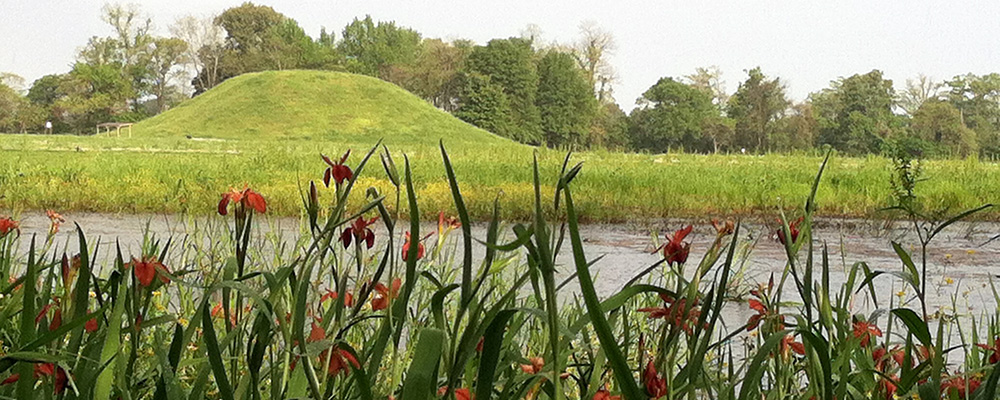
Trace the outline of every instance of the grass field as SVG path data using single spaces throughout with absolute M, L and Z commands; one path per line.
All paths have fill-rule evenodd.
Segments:
M 486 219 L 494 197 L 501 193 L 505 218 L 527 219 L 531 206 L 530 166 L 534 149 L 496 136 L 454 118 L 400 88 L 376 79 L 349 74 L 311 71 L 284 71 L 250 74 L 233 79 L 169 111 L 135 125 L 134 138 L 0 135 L 0 210 L 35 210 L 209 214 L 222 191 L 247 184 L 267 196 L 275 214 L 298 215 L 302 204 L 299 192 L 312 180 L 320 181 L 325 167 L 318 154 L 334 157 L 351 148 L 350 166 L 355 167 L 367 150 L 382 138 L 401 169 L 405 153 L 412 162 L 422 211 L 429 217 L 452 205 L 437 143 L 445 141 L 474 218 Z M 802 205 L 821 158 L 801 155 L 641 155 L 597 151 L 574 154 L 574 160 L 586 162 L 576 190 L 582 220 L 593 222 L 610 222 L 658 218 L 767 213 Z M 880 158 L 833 158 L 817 197 L 821 216 L 865 216 L 889 203 L 890 161 Z M 935 208 L 968 208 L 997 200 L 1000 195 L 1000 166 L 995 163 L 953 160 L 928 162 L 918 192 Z M 390 184 L 376 156 L 360 183 L 365 188 L 373 186 L 388 194 Z M 557 176 L 564 152 L 538 148 L 543 175 Z
M 310 179 L 320 183 L 325 166 L 318 154 L 338 155 L 349 148 L 353 150 L 348 162 L 353 168 L 377 139 L 335 142 L 302 140 L 226 141 L 200 141 L 170 138 L 51 137 L 4 135 L 0 149 L 0 205 L 1 209 L 118 212 L 211 213 L 220 193 L 232 186 L 250 185 L 267 196 L 275 214 L 298 215 L 301 204 L 299 187 L 307 187 Z M 584 218 L 592 223 L 671 217 L 711 216 L 776 212 L 776 207 L 797 207 L 804 200 L 821 158 L 811 156 L 651 155 L 587 152 L 574 154 L 573 159 L 586 162 L 578 183 L 578 205 Z M 446 142 L 472 213 L 477 218 L 485 218 L 494 197 L 500 192 L 506 218 L 527 218 L 531 206 L 530 167 L 533 149 Z M 821 216 L 864 216 L 889 203 L 889 161 L 882 158 L 833 158 L 817 196 Z M 920 194 L 936 207 L 957 209 L 996 201 L 1000 190 L 1000 165 L 958 160 L 928 162 L 925 171 L 926 180 L 919 185 Z M 436 145 L 424 143 L 389 147 L 401 169 L 405 153 L 413 165 L 421 208 L 428 217 L 451 207 L 449 191 Z M 359 185 L 375 187 L 388 194 L 391 185 L 376 157 Z M 544 175 L 556 176 L 565 153 L 540 148 L 538 153 Z

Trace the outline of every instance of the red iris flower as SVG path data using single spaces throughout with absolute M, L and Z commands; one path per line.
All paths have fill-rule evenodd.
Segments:
M 453 217 L 446 217 L 443 211 L 439 211 L 438 232 L 439 236 L 443 236 L 449 231 L 460 228 L 461 224 L 457 218 Z
M 327 299 L 334 300 L 338 300 L 339 296 L 338 292 L 327 290 L 325 294 L 320 298 L 320 304 L 324 303 Z M 353 307 L 354 303 L 353 298 L 353 293 L 347 292 L 345 296 L 345 300 L 344 305 L 348 307 Z
M 64 369 L 51 363 L 37 363 L 34 365 L 33 378 L 36 380 L 46 376 L 54 376 L 54 394 L 61 394 L 65 389 L 68 377 Z M 0 385 L 8 385 L 17 382 L 20 378 L 20 374 L 14 373 L 0 383 Z
M 359 216 L 352 225 L 346 228 L 341 235 L 340 239 L 346 249 L 352 243 L 352 238 L 357 242 L 359 247 L 362 242 L 366 243 L 368 249 L 373 248 L 375 237 L 374 232 L 369 228 L 379 217 L 374 217 L 369 220 L 365 220 L 363 217 Z
M 652 399 L 656 399 L 665 396 L 667 392 L 666 380 L 659 375 L 655 368 L 652 359 L 647 364 L 643 376 L 643 380 L 647 393 Z
M 250 208 L 262 214 L 266 212 L 266 201 L 260 194 L 247 187 L 241 191 L 231 188 L 230 191 L 223 193 L 220 201 L 218 205 L 218 213 L 221 215 L 227 215 L 228 211 L 228 207 L 230 203 L 239 204 L 238 214 Z
M 391 288 L 387 287 L 382 282 L 376 283 L 375 289 L 375 294 L 371 301 L 372 309 L 376 311 L 382 310 L 388 308 L 390 301 L 397 296 L 401 286 L 401 281 L 398 277 L 392 281 Z
M 408 252 L 411 246 L 411 236 L 410 232 L 406 232 L 405 237 L 405 241 L 402 247 L 402 257 L 404 261 L 408 259 Z M 419 261 L 419 259 L 423 258 L 425 251 L 424 245 L 419 241 L 417 243 L 417 253 L 416 257 Z M 425 239 L 431 235 L 428 235 L 423 238 Z
M 20 233 L 19 222 L 14 220 L 9 217 L 0 217 L 0 237 L 6 236 L 8 234 L 13 231 Z
M 158 277 L 164 284 L 170 281 L 169 277 L 164 273 L 159 273 L 158 270 L 161 269 L 165 272 L 169 272 L 166 266 L 152 256 L 144 256 L 141 260 L 137 258 L 133 258 L 131 262 L 126 266 L 133 268 L 134 275 L 142 287 L 149 287 L 153 282 L 154 277 Z
M 669 265 L 675 263 L 682 264 L 686 262 L 690 249 L 690 242 L 683 242 L 683 239 L 692 231 L 693 227 L 689 224 L 687 227 L 677 230 L 672 236 L 667 238 L 669 240 L 661 247 L 663 250 L 663 255 Z
M 898 346 L 889 351 L 883 346 L 881 346 L 872 351 L 872 358 L 875 365 L 875 369 L 883 374 L 888 375 L 892 367 L 890 362 L 895 362 L 897 366 L 901 366 L 904 360 L 904 353 Z M 895 381 L 898 379 L 896 375 L 887 376 L 880 377 L 880 386 L 886 400 L 890 400 L 894 399 L 897 388 Z
M 782 339 L 780 352 L 781 351 L 783 357 L 787 358 L 790 354 L 790 352 L 794 352 L 800 355 L 805 355 L 805 349 L 803 343 L 797 342 L 794 341 L 794 336 L 790 334 Z
M 540 372 L 544 367 L 544 359 L 540 357 L 530 357 L 529 360 L 530 364 L 521 364 L 520 367 L 522 371 L 528 374 L 536 374 Z
M 351 371 L 351 364 L 355 368 L 360 368 L 360 364 L 354 356 L 350 352 L 336 347 L 332 353 L 329 362 L 329 375 L 334 376 L 340 374 L 342 371 L 345 375 L 349 375 Z
M 219 318 L 224 316 L 224 310 L 221 302 L 216 304 L 213 308 L 210 315 L 214 318 Z M 235 326 L 237 321 L 235 313 L 230 313 L 230 318 L 229 323 L 231 327 Z
M 50 228 L 49 233 L 52 234 L 58 233 L 60 225 L 66 221 L 61 215 L 51 210 L 46 210 L 46 214 L 50 221 Z
M 459 388 L 454 391 L 456 400 L 473 400 L 474 398 L 471 392 L 468 388 Z M 438 389 L 437 395 L 442 396 L 447 393 L 448 388 L 449 387 L 445 386 Z
M 870 323 L 866 321 L 856 320 L 853 325 L 853 331 L 854 337 L 860 339 L 860 343 L 862 347 L 867 347 L 869 344 L 872 336 L 881 337 L 883 332 L 874 323 Z
M 759 326 L 760 323 L 773 313 L 771 309 L 766 305 L 768 296 L 774 285 L 774 278 L 772 274 L 766 287 L 762 286 L 758 289 L 750 290 L 750 294 L 757 299 L 748 299 L 748 304 L 751 309 L 757 312 L 757 314 L 751 316 L 747 323 L 747 331 L 751 331 Z M 762 295 L 762 290 L 766 291 Z
M 712 219 L 711 223 L 716 230 L 719 237 L 729 235 L 734 233 L 735 229 L 735 223 L 731 220 L 726 220 L 725 222 L 721 222 L 716 219 Z
M 959 399 L 965 399 L 967 395 L 975 392 L 981 384 L 981 379 L 973 377 L 967 378 L 961 376 L 957 376 L 946 380 L 941 384 L 941 392 L 949 396 L 957 394 Z
M 592 400 L 621 400 L 621 396 L 617 395 L 611 395 L 609 391 L 605 387 L 596 392 L 592 398 Z
M 697 326 L 697 322 L 701 316 L 697 299 L 689 307 L 686 299 L 675 300 L 672 296 L 660 293 L 660 297 L 665 303 L 665 307 L 642 308 L 637 311 L 649 313 L 648 318 L 653 319 L 662 318 L 673 326 L 680 328 L 689 335 L 693 334 L 693 326 Z
M 85 330 L 86 332 L 91 333 L 96 332 L 98 329 L 98 322 L 96 318 L 92 318 L 85 323 Z
M 804 217 L 800 217 L 794 221 L 790 223 L 788 228 L 791 238 L 793 244 L 796 243 L 800 232 L 799 225 L 804 221 Z M 777 231 L 777 238 L 778 242 L 785 246 L 786 240 L 783 229 L 780 226 Z M 778 223 L 781 223 L 780 219 Z
M 894 347 L 891 351 L 887 351 L 884 346 L 881 346 L 874 350 L 873 349 L 872 358 L 875 364 L 875 369 L 882 372 L 888 372 L 891 367 L 889 362 L 892 361 L 898 366 L 902 366 L 904 359 L 904 353 L 898 346 Z
M 353 179 L 353 173 L 351 169 L 344 164 L 350 153 L 348 149 L 339 160 L 335 162 L 325 155 L 321 154 L 322 159 L 328 164 L 328 166 L 324 174 L 324 184 L 329 188 L 331 179 L 335 181 L 336 185 L 340 185 L 344 181 Z
M 310 343 L 315 342 L 321 341 L 326 338 L 326 333 L 324 329 L 316 322 L 312 322 L 310 334 L 306 341 Z
M 994 342 L 992 346 L 985 344 L 976 344 L 976 346 L 984 350 L 988 351 L 990 355 L 988 359 L 990 364 L 995 364 L 1000 362 L 1000 336 Z
M 896 384 L 892 381 L 896 379 L 895 374 L 891 379 L 882 378 L 880 381 L 881 386 L 885 395 L 885 400 L 892 400 L 896 398 L 895 394 L 897 389 Z
M 49 332 L 54 331 L 60 327 L 61 325 L 61 309 L 57 308 L 54 313 L 51 321 L 49 327 Z
M 48 303 L 42 307 L 37 315 L 35 319 L 35 323 L 36 325 L 40 323 L 41 321 L 47 314 L 53 305 L 53 303 Z M 55 300 L 58 302 L 58 299 Z

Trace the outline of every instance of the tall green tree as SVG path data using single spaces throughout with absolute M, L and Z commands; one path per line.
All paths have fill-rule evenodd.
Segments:
M 420 49 L 421 37 L 419 33 L 412 29 L 398 26 L 393 22 L 380 21 L 376 24 L 369 15 L 362 19 L 355 19 L 344 28 L 341 41 L 338 45 L 338 49 L 347 59 L 347 69 L 351 72 L 384 78 L 392 66 L 409 65 L 415 61 Z
M 913 115 L 910 128 L 914 136 L 935 146 L 939 153 L 945 155 L 966 157 L 978 153 L 978 144 L 976 138 L 976 132 L 966 127 L 962 120 L 962 116 L 958 109 L 948 102 L 936 100 L 925 101 Z
M 628 136 L 629 122 L 628 115 L 614 102 L 605 102 L 599 104 L 587 137 L 585 145 L 589 148 L 599 147 L 622 150 L 630 147 L 630 141 Z
M 1000 74 L 994 73 L 979 76 L 972 74 L 960 75 L 947 82 L 948 90 L 946 97 L 947 101 L 959 111 L 963 123 L 969 128 L 976 132 L 979 146 L 983 155 L 989 157 L 1000 156 Z
M 64 83 L 68 78 L 68 74 L 49 74 L 36 79 L 32 84 L 26 96 L 29 101 L 38 107 L 43 111 L 45 119 L 53 124 L 53 133 L 63 133 L 69 131 L 70 127 L 64 120 L 64 115 L 57 113 L 54 107 L 57 101 L 64 98 L 68 95 Z
M 572 54 L 549 50 L 538 62 L 539 82 L 537 92 L 536 102 L 540 115 L 541 128 L 547 145 L 554 147 L 585 144 L 587 135 L 597 108 L 597 101 L 593 94 L 593 89 L 581 70 L 577 67 Z
M 785 115 L 780 119 L 776 121 L 774 133 L 769 140 L 771 149 L 784 152 L 798 150 L 806 150 L 814 147 L 819 128 L 812 105 L 806 102 L 791 105 Z
M 45 109 L 35 104 L 23 95 L 23 90 L 19 90 L 11 86 L 20 86 L 9 84 L 8 79 L 0 79 L 0 133 L 25 133 L 29 131 L 37 131 L 41 130 L 45 117 Z M 13 78 L 15 76 L 9 75 L 7 77 Z M 5 76 L 1 72 L 0 76 Z
M 541 132 L 540 123 L 541 118 L 536 103 L 538 83 L 538 75 L 531 42 L 522 38 L 493 39 L 485 46 L 479 46 L 473 49 L 466 62 L 466 71 L 472 73 L 490 77 L 490 82 L 501 87 L 509 102 L 511 112 L 510 119 L 512 124 L 507 136 L 522 143 L 541 144 L 544 140 Z
M 133 120 L 140 116 L 131 111 L 128 100 L 133 94 L 132 82 L 127 77 L 122 75 L 116 66 L 110 64 L 96 65 L 77 61 L 68 75 L 60 82 L 59 91 L 65 94 L 52 104 L 52 113 L 58 116 L 71 133 L 92 133 L 96 124 L 116 120 Z
M 644 93 L 637 103 L 639 107 L 630 114 L 630 126 L 629 135 L 633 148 L 654 152 L 665 152 L 672 148 L 682 147 L 687 150 L 707 152 L 712 150 L 712 144 L 704 134 L 704 128 L 719 120 L 718 110 L 712 103 L 712 98 L 703 91 L 677 81 L 672 78 L 667 77 L 661 79 Z
M 858 74 L 832 82 L 831 87 L 810 96 L 819 126 L 819 143 L 829 145 L 841 151 L 853 154 L 876 153 L 880 151 L 885 140 L 902 131 L 902 118 L 893 113 L 895 94 L 891 80 L 884 79 L 881 71 L 874 70 L 866 74 Z
M 460 89 L 458 77 L 473 46 L 469 41 L 458 40 L 450 43 L 437 39 L 426 39 L 421 42 L 419 53 L 415 61 L 409 64 L 391 65 L 383 78 L 400 86 L 425 99 L 437 107 L 449 112 L 454 111 L 458 104 L 457 100 Z
M 478 127 L 504 137 L 511 137 L 510 131 L 512 127 L 510 104 L 501 86 L 491 82 L 491 77 L 474 73 L 460 73 L 459 77 L 461 90 L 459 94 L 458 107 L 453 114 L 460 119 Z
M 734 95 L 729 99 L 727 107 L 728 116 L 735 121 L 734 135 L 737 146 L 756 152 L 763 152 L 771 149 L 771 142 L 776 130 L 777 122 L 783 115 L 790 104 L 785 95 L 785 87 L 778 78 L 769 79 L 762 73 L 760 67 L 748 71 L 749 78 L 741 84 Z
M 183 76 L 183 72 L 176 67 L 185 62 L 184 58 L 188 46 L 186 42 L 177 38 L 155 38 L 151 44 L 148 54 L 149 62 L 148 86 L 153 97 L 154 110 L 153 114 L 165 111 L 170 103 L 171 97 L 178 99 L 181 94 L 178 87 L 172 84 L 175 78 Z
M 226 33 L 221 60 L 220 80 L 245 73 L 268 70 L 330 68 L 338 64 L 338 56 L 329 41 L 314 40 L 308 36 L 295 20 L 287 17 L 268 6 L 259 6 L 249 2 L 226 10 L 215 18 L 215 23 L 222 27 Z

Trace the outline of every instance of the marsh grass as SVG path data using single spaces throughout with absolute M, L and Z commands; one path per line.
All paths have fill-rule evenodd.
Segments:
M 701 260 L 688 259 L 689 247 L 682 228 L 665 239 L 662 260 L 648 267 L 615 294 L 599 299 L 579 228 L 583 207 L 578 202 L 592 159 L 567 155 L 550 162 L 543 153 L 527 168 L 530 219 L 509 225 L 500 223 L 511 198 L 492 200 L 486 237 L 471 237 L 472 206 L 467 194 L 478 169 L 462 170 L 454 154 L 438 147 L 439 168 L 457 223 L 443 223 L 427 237 L 423 231 L 416 159 L 377 145 L 348 163 L 354 175 L 326 186 L 309 179 L 295 195 L 304 209 L 300 237 L 292 242 L 259 234 L 279 195 L 253 185 L 267 200 L 267 208 L 247 190 L 229 193 L 230 204 L 210 205 L 218 221 L 178 238 L 148 233 L 139 252 L 123 253 L 120 246 L 94 247 L 84 228 L 77 227 L 80 256 L 62 253 L 49 237 L 22 237 L 7 219 L 0 245 L 0 327 L 1 395 L 16 398 L 280 399 L 557 399 L 745 399 L 995 398 L 1000 372 L 1000 344 L 995 311 L 967 320 L 922 313 L 927 277 L 899 247 L 900 270 L 875 272 L 862 261 L 849 267 L 845 284 L 832 286 L 829 250 L 811 231 L 824 184 L 836 163 L 820 160 L 820 173 L 808 177 L 800 206 L 781 214 L 779 231 L 788 261 L 768 283 L 745 292 L 738 287 L 744 243 L 740 223 L 716 222 L 717 235 Z M 876 302 L 873 282 L 887 279 L 916 291 L 916 303 Z M 380 246 L 366 245 L 369 223 L 381 224 L 385 232 L 408 231 L 409 239 L 393 235 Z M 103 251 L 114 251 L 116 260 L 98 273 L 93 261 Z M 722 308 L 735 305 L 751 318 L 722 321 Z M 563 242 L 570 241 L 572 266 L 555 263 Z M 972 213 L 955 213 L 929 230 L 937 233 Z M 370 185 L 365 175 L 384 173 L 387 188 Z M 567 284 L 579 288 L 579 297 L 559 299 Z M 871 300 L 876 310 L 862 314 L 853 305 Z M 954 331 L 972 333 L 955 346 L 948 336 Z M 482 261 L 471 258 L 472 245 L 487 249 Z M 23 239 L 31 242 L 27 253 L 15 251 Z M 574 271 L 568 280 L 556 279 L 565 268 Z
M 200 141 L 170 138 L 127 138 L 3 135 L 0 150 L 0 208 L 24 210 L 88 211 L 118 213 L 187 213 L 205 216 L 218 200 L 218 188 L 248 184 L 267 194 L 274 215 L 302 216 L 302 202 L 298 192 L 323 169 L 318 153 L 341 154 L 345 148 L 362 149 L 373 146 L 375 138 L 349 137 L 332 141 L 291 139 L 278 141 L 260 140 Z M 812 175 L 823 158 L 809 155 L 773 155 L 761 156 L 672 154 L 658 155 L 626 154 L 598 151 L 574 155 L 588 165 L 576 187 L 578 215 L 583 222 L 615 222 L 714 215 L 775 215 L 778 208 L 790 211 L 804 202 Z M 500 210 L 503 219 L 525 221 L 533 219 L 532 149 L 522 146 L 447 141 L 455 170 L 463 171 L 463 196 L 472 220 L 488 221 L 497 192 L 508 206 Z M 893 193 L 889 185 L 893 170 L 889 159 L 874 157 L 832 159 L 816 197 L 818 216 L 870 217 L 873 211 L 891 203 Z M 922 193 L 929 207 L 955 211 L 994 201 L 1000 190 L 1000 168 L 998 164 L 968 160 L 932 160 L 925 163 Z M 384 142 L 397 152 L 407 153 L 414 168 L 414 182 L 424 219 L 432 219 L 439 210 L 454 210 L 449 183 L 439 167 L 439 154 L 432 145 L 389 139 Z M 546 175 L 558 174 L 563 152 L 538 149 L 539 170 Z M 374 171 L 362 178 L 361 185 L 387 193 L 395 187 L 382 171 Z M 995 220 L 997 211 L 987 211 L 975 217 Z M 351 198 L 348 207 L 355 209 L 363 204 L 360 199 Z M 545 215 L 556 216 L 551 206 L 543 204 Z M 555 184 L 542 182 L 544 189 L 552 192 Z M 360 155 L 355 153 L 349 161 L 356 164 Z M 404 201 L 399 212 L 408 212 Z

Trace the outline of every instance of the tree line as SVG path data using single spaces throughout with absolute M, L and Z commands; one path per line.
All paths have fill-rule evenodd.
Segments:
M 1000 152 L 1000 74 L 962 75 L 940 82 L 921 76 L 908 81 L 899 93 L 879 69 L 840 78 L 798 103 L 788 99 L 785 81 L 752 67 L 733 93 L 727 92 L 718 67 L 700 68 L 687 76 L 663 77 L 642 94 L 631 113 L 624 112 L 614 100 L 615 71 L 609 60 L 616 48 L 613 36 L 593 23 L 581 24 L 578 39 L 570 43 L 544 43 L 537 26 L 529 26 L 517 37 L 493 39 L 486 43 L 422 37 L 418 31 L 389 22 L 357 17 L 337 35 L 324 29 L 317 38 L 309 37 L 296 21 L 267 6 L 245 3 L 209 18 L 183 17 L 168 27 L 169 36 L 155 35 L 152 22 L 135 6 L 105 5 L 101 15 L 114 34 L 90 39 L 80 52 L 68 73 L 43 76 L 26 88 L 22 79 L 10 74 L 0 75 L 0 132 L 38 132 L 45 121 L 53 121 L 55 133 L 87 133 L 96 123 L 110 121 L 137 121 L 156 114 L 240 74 L 267 70 L 306 69 L 344 71 L 377 77 L 400 86 L 468 123 L 523 143 L 562 148 L 605 148 L 650 152 L 776 152 L 803 151 L 828 146 L 849 154 L 878 153 L 899 144 L 922 149 L 927 155 L 996 157 Z

